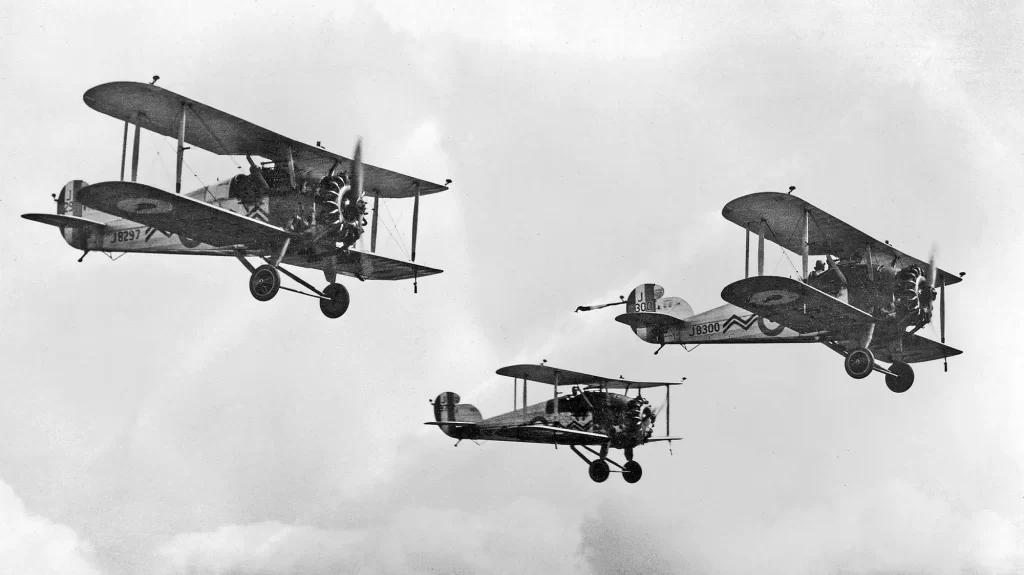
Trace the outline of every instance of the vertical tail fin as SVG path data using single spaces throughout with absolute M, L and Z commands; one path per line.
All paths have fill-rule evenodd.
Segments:
M 482 416 L 475 406 L 468 404 L 459 404 L 460 398 L 456 393 L 446 392 L 439 395 L 433 402 L 435 421 L 442 423 L 446 422 L 475 423 L 483 420 Z M 459 439 L 470 436 L 471 430 L 456 426 L 440 425 L 441 429 L 445 434 Z
M 73 180 L 63 186 L 56 199 L 56 214 L 61 215 L 69 215 L 77 217 L 83 217 L 84 208 L 77 200 L 77 191 L 89 185 L 81 180 Z M 67 243 L 73 247 L 84 250 L 88 235 L 88 230 L 77 227 L 62 228 L 62 233 Z
M 627 320 L 622 322 L 630 325 L 636 335 L 645 341 L 664 344 L 666 325 L 663 320 L 674 321 L 660 316 L 667 316 L 680 320 L 693 316 L 693 310 L 685 300 L 677 297 L 664 297 L 664 288 L 655 284 L 642 284 L 634 289 L 630 294 L 627 300 L 627 316 L 649 316 L 645 318 L 634 317 L 640 321 Z
M 654 284 L 642 284 L 633 290 L 627 300 L 627 313 L 661 313 L 684 319 L 693 315 L 693 310 L 686 301 L 678 297 L 664 297 L 664 287 Z

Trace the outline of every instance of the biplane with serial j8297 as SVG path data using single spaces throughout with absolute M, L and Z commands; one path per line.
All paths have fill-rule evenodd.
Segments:
M 621 302 L 576 308 L 582 311 L 623 304 L 628 311 L 615 319 L 627 325 L 643 340 L 663 347 L 670 344 L 821 343 L 845 357 L 845 370 L 852 378 L 861 379 L 876 371 L 884 374 L 887 387 L 896 394 L 907 391 L 914 382 L 914 372 L 909 364 L 949 358 L 963 352 L 945 345 L 945 287 L 960 282 L 962 278 L 937 268 L 932 255 L 928 263 L 902 253 L 887 242 L 880 242 L 794 195 L 771 192 L 750 194 L 731 201 L 722 210 L 724 218 L 746 229 L 746 277 L 723 288 L 722 297 L 728 304 L 698 314 L 680 297 L 664 297 L 664 288 L 651 283 L 638 286 Z M 802 256 L 802 273 L 799 279 L 764 275 L 764 243 L 766 239 Z M 937 299 L 941 343 L 916 333 L 930 323 Z M 750 235 L 758 235 L 758 276 L 750 277 Z M 825 256 L 825 261 L 817 261 L 814 271 L 808 272 L 808 256 Z M 886 368 L 876 360 L 891 362 Z
M 156 76 L 153 83 L 116 82 L 99 85 L 85 92 L 84 101 L 89 107 L 125 122 L 120 180 L 89 185 L 78 180 L 67 183 L 56 198 L 56 214 L 24 214 L 26 219 L 58 227 L 69 245 L 83 251 L 82 259 L 89 251 L 226 256 L 234 256 L 248 269 L 250 294 L 259 301 L 269 301 L 282 289 L 318 298 L 323 315 L 334 319 L 344 314 L 349 307 L 349 291 L 335 280 L 339 274 L 363 280 L 414 280 L 441 272 L 415 263 L 420 196 L 445 191 L 447 187 L 362 163 L 360 142 L 351 159 L 286 137 L 155 85 Z M 177 139 L 177 174 L 174 194 L 137 182 L 141 128 Z M 218 155 L 245 156 L 250 172 L 181 195 L 182 165 L 187 143 Z M 380 199 L 414 198 L 412 225 L 411 262 L 375 254 Z M 287 269 L 284 264 L 321 270 L 329 284 L 321 291 Z M 369 252 L 356 247 L 367 224 L 367 194 L 373 198 Z M 124 181 L 129 126 L 134 125 L 130 181 Z M 282 273 L 309 291 L 303 291 L 281 286 Z M 257 258 L 265 262 L 256 268 L 247 258 Z
M 682 382 L 639 382 L 601 377 L 542 365 L 523 364 L 500 368 L 496 373 L 522 381 L 522 407 L 516 406 L 517 390 L 513 388 L 513 411 L 485 419 L 474 405 L 460 403 L 458 394 L 446 391 L 432 401 L 436 421 L 425 423 L 438 426 L 445 434 L 461 441 L 465 439 L 566 445 L 587 464 L 591 479 L 596 482 L 604 482 L 612 471 L 610 462 L 629 484 L 639 481 L 643 472 L 639 463 L 633 459 L 634 448 L 649 443 L 682 439 L 669 436 L 670 404 L 670 388 Z M 554 389 L 553 397 L 547 401 L 527 406 L 527 385 L 529 381 L 551 385 Z M 653 387 L 665 387 L 665 402 L 656 410 L 643 395 L 643 391 Z M 654 436 L 655 422 L 662 409 L 666 409 L 665 422 L 665 436 Z M 623 465 L 608 457 L 609 448 L 623 449 L 626 461 Z M 571 386 L 572 394 L 559 397 L 559 386 Z M 578 448 L 588 451 L 595 458 L 589 459 Z M 637 392 L 635 396 L 628 396 L 630 389 Z

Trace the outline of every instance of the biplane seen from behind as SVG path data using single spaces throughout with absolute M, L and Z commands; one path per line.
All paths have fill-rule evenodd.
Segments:
M 485 419 L 474 405 L 461 404 L 459 395 L 451 392 L 442 393 L 433 401 L 435 420 L 425 424 L 439 426 L 445 434 L 460 441 L 466 439 L 566 445 L 588 465 L 590 478 L 596 482 L 604 482 L 611 472 L 610 462 L 628 483 L 640 481 L 643 469 L 633 457 L 634 448 L 652 442 L 678 440 L 682 438 L 669 436 L 670 402 L 669 388 L 682 382 L 639 382 L 607 378 L 540 365 L 523 364 L 498 369 L 497 374 L 522 380 L 522 408 L 517 408 L 517 389 L 513 390 L 513 411 Z M 553 399 L 527 406 L 527 381 L 553 385 Z M 641 393 L 653 387 L 666 387 L 665 403 L 655 411 Z M 666 411 L 664 436 L 653 437 L 655 422 L 663 407 Z M 609 448 L 623 449 L 627 462 L 620 464 L 608 458 Z M 560 397 L 558 386 L 572 386 L 572 394 Z M 595 459 L 589 459 L 578 448 L 588 451 Z M 628 390 L 636 390 L 637 396 L 629 397 Z
M 268 301 L 282 288 L 319 299 L 322 314 L 334 319 L 344 314 L 349 304 L 348 290 L 335 280 L 339 274 L 363 280 L 412 280 L 442 272 L 415 263 L 420 198 L 449 188 L 363 163 L 358 142 L 352 159 L 286 137 L 157 86 L 132 82 L 115 82 L 94 87 L 83 94 L 87 106 L 124 122 L 121 180 L 88 185 L 80 180 L 67 183 L 56 198 L 56 214 L 24 214 L 25 219 L 59 227 L 67 243 L 86 254 L 90 251 L 234 256 L 248 269 L 250 293 L 259 301 Z M 174 194 L 137 182 L 141 128 L 178 140 L 176 187 Z M 375 254 L 380 199 L 414 198 L 410 262 Z M 245 156 L 251 171 L 181 195 L 183 158 L 187 143 L 219 155 Z M 329 284 L 320 290 L 293 273 L 285 265 L 321 270 Z M 366 194 L 373 197 L 369 252 L 355 249 L 367 223 Z M 135 125 L 130 180 L 124 181 L 129 125 Z M 281 287 L 281 273 L 293 279 L 309 292 Z M 253 257 L 265 262 L 257 267 L 247 260 Z
M 663 347 L 670 344 L 821 343 L 845 357 L 845 371 L 858 380 L 875 371 L 882 373 L 891 392 L 904 393 L 914 383 L 914 372 L 909 364 L 957 356 L 963 352 L 945 345 L 945 287 L 960 282 L 962 278 L 935 267 L 934 256 L 928 263 L 904 254 L 886 242 L 882 243 L 792 194 L 765 192 L 739 197 L 723 207 L 723 216 L 746 230 L 746 277 L 723 288 L 722 297 L 728 304 L 698 314 L 680 297 L 664 297 L 664 288 L 651 283 L 639 286 L 622 302 L 577 308 L 580 312 L 624 303 L 628 311 L 615 319 L 627 325 L 643 340 Z M 766 239 L 802 256 L 801 279 L 764 275 L 764 243 Z M 931 322 L 936 299 L 939 305 L 940 343 L 916 333 Z M 750 277 L 750 234 L 758 234 L 757 276 Z M 824 256 L 827 264 L 819 260 L 814 271 L 808 272 L 808 256 Z M 891 363 L 886 368 L 876 360 Z

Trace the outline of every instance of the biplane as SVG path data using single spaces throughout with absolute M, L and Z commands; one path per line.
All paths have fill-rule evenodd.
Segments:
M 351 159 L 286 137 L 155 85 L 156 76 L 153 83 L 117 82 L 98 85 L 83 94 L 87 106 L 124 122 L 120 180 L 89 185 L 79 179 L 68 183 L 55 197 L 57 214 L 24 214 L 26 219 L 58 227 L 68 244 L 83 252 L 80 262 L 90 251 L 223 256 L 236 257 L 249 273 L 250 294 L 259 301 L 269 301 L 282 289 L 318 298 L 323 315 L 336 319 L 349 309 L 349 291 L 337 281 L 338 274 L 364 280 L 414 280 L 442 272 L 415 263 L 420 196 L 445 191 L 447 187 L 363 163 L 360 142 Z M 413 198 L 411 261 L 398 260 L 375 253 L 380 199 Z M 177 140 L 177 171 L 174 193 L 137 182 L 141 128 Z M 187 146 L 196 146 L 218 155 L 246 157 L 250 171 L 181 195 L 182 165 Z M 328 285 L 320 290 L 296 275 L 285 265 L 322 270 Z M 369 252 L 355 247 L 367 224 L 367 195 L 373 199 Z M 130 125 L 134 126 L 130 182 L 124 179 Z M 309 292 L 281 286 L 281 274 L 288 276 Z M 264 261 L 255 267 L 247 258 Z
M 600 377 L 543 365 L 522 364 L 497 369 L 497 374 L 514 378 L 513 411 L 484 420 L 476 406 L 461 403 L 458 394 L 446 391 L 432 401 L 436 421 L 425 424 L 439 426 L 444 433 L 460 442 L 465 439 L 566 445 L 588 465 L 590 478 L 596 482 L 604 482 L 613 471 L 609 463 L 631 484 L 639 481 L 644 470 L 633 457 L 633 448 L 652 442 L 680 440 L 670 436 L 670 388 L 682 382 L 638 382 Z M 527 405 L 527 385 L 529 381 L 553 385 L 553 398 L 533 405 Z M 666 394 L 664 403 L 656 411 L 642 394 L 644 389 L 664 386 Z M 664 436 L 653 437 L 656 420 L 662 409 L 666 411 Z M 609 448 L 623 449 L 626 461 L 623 465 L 608 458 Z M 517 405 L 518 392 L 515 388 L 522 379 L 522 406 Z M 571 386 L 571 395 L 559 395 L 559 386 Z M 579 448 L 586 450 L 594 459 L 589 459 Z M 637 396 L 628 396 L 629 390 L 636 390 Z M 608 391 L 621 389 L 622 393 Z
M 887 387 L 896 394 L 907 391 L 914 382 L 914 372 L 909 364 L 950 358 L 963 352 L 945 345 L 945 287 L 960 282 L 962 278 L 937 268 L 933 256 L 927 264 L 871 237 L 792 194 L 765 192 L 739 197 L 722 208 L 724 218 L 746 229 L 746 278 L 727 285 L 721 293 L 727 304 L 696 315 L 685 299 L 664 296 L 664 288 L 654 284 L 639 285 L 621 302 L 576 308 L 582 311 L 623 304 L 628 311 L 615 319 L 631 327 L 640 339 L 663 347 L 671 344 L 820 343 L 844 357 L 846 374 L 860 380 L 874 371 L 884 374 Z M 764 275 L 764 243 L 767 239 L 792 252 L 802 254 L 802 272 L 799 279 Z M 937 298 L 941 343 L 924 337 L 917 333 L 931 322 Z M 757 276 L 750 277 L 750 246 L 752 233 L 758 235 Z M 808 272 L 809 256 L 824 256 L 812 271 Z M 890 363 L 888 367 L 878 364 L 877 360 Z

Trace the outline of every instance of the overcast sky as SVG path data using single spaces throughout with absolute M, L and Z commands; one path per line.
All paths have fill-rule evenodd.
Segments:
M 5 182 L 0 188 L 0 398 L 0 572 L 125 575 L 130 574 L 524 573 L 871 573 L 1021 573 L 1024 569 L 1024 391 L 1019 373 L 1024 131 L 1024 11 L 1017 2 L 845 3 L 830 8 L 773 3 L 516 2 L 487 8 L 480 2 L 282 3 L 129 3 L 98 0 L 78 6 L 22 2 L 0 6 L 0 101 Z M 17 216 L 54 210 L 50 196 L 69 180 L 104 181 L 118 178 L 122 125 L 81 102 L 87 88 L 114 80 L 148 81 L 158 73 L 160 85 L 288 136 L 347 154 L 362 135 L 365 161 L 433 181 L 454 180 L 451 191 L 422 201 L 418 261 L 446 272 L 412 284 L 346 281 L 354 301 L 345 318 L 327 321 L 312 300 L 284 293 L 268 304 L 250 298 L 245 270 L 231 259 L 91 254 L 82 264 L 56 231 Z M 841 357 L 820 346 L 725 346 L 655 351 L 613 320 L 620 308 L 576 315 L 575 306 L 615 300 L 641 282 L 656 282 L 700 311 L 719 305 L 721 288 L 743 275 L 743 230 L 721 218 L 721 207 L 736 196 L 791 186 L 815 205 L 923 260 L 936 244 L 940 266 L 967 278 L 948 292 L 948 343 L 964 351 L 943 374 L 941 362 L 918 365 L 914 389 L 895 396 L 877 374 L 860 381 L 845 376 Z M 493 374 L 502 365 L 543 360 L 565 368 L 630 379 L 688 380 L 673 396 L 673 428 L 685 441 L 639 448 L 643 481 L 591 483 L 583 463 L 565 448 L 497 443 L 459 445 L 432 427 L 429 399 L 451 390 L 489 416 L 511 409 L 511 382 Z M 174 142 L 143 134 L 141 182 L 173 189 Z M 389 202 L 380 250 L 397 258 L 408 253 L 412 203 Z M 240 161 L 189 150 L 186 188 L 238 174 Z M 791 276 L 798 258 L 768 250 L 768 273 Z

